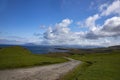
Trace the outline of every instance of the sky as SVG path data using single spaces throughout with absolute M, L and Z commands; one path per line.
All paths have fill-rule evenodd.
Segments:
M 72 45 L 91 46 L 107 46 L 120 45 L 120 0 L 0 0 L 0 44 L 20 44 L 33 43 L 37 45 Z

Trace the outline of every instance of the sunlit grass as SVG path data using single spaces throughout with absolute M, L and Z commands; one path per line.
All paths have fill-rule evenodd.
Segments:
M 0 69 L 14 68 L 25 67 L 30 67 L 39 65 L 43 65 L 57 63 L 63 62 L 67 61 L 67 60 L 60 57 L 50 57 L 43 55 L 32 54 L 29 50 L 26 49 L 19 46 L 15 46 L 13 47 L 9 47 L 1 49 L 0 50 Z
M 111 53 L 97 54 L 91 54 L 79 55 L 75 55 L 71 56 L 72 58 L 86 62 L 84 63 L 83 64 L 79 66 L 70 73 L 69 73 L 66 75 L 65 76 L 63 79 L 64 80 L 120 80 L 120 56 L 119 52 L 109 52 Z M 89 64 L 91 65 L 88 65 Z

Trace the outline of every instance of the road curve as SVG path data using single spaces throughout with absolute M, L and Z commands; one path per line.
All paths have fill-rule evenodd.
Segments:
M 66 58 L 70 61 L 67 62 L 56 64 L 44 66 L 39 66 L 30 68 L 20 69 L 6 70 L 0 70 L 0 80 L 59 80 L 59 78 L 74 68 L 81 63 L 80 61 L 69 58 Z

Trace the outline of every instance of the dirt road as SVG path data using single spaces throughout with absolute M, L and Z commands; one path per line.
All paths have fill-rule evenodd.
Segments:
M 70 60 L 70 61 L 62 63 L 50 65 L 45 66 L 41 66 L 29 68 L 22 69 L 24 68 L 19 69 L 7 70 L 0 70 L 0 80 L 59 80 L 59 78 L 74 68 L 81 63 L 80 61 L 69 58 L 66 58 Z

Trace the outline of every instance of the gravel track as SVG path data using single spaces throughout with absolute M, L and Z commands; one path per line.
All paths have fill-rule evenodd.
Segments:
M 10 70 L 0 70 L 0 80 L 59 80 L 61 76 L 63 76 L 65 74 L 70 71 L 81 63 L 81 61 L 75 60 L 70 58 L 66 58 L 70 61 L 67 62 L 56 64 L 44 66 L 40 66 L 29 68 L 14 69 Z

